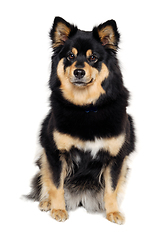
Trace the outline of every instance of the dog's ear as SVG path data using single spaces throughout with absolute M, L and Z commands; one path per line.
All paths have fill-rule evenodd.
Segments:
M 117 28 L 116 22 L 114 20 L 110 20 L 104 23 L 99 25 L 99 26 L 94 28 L 93 31 L 94 37 L 98 39 L 102 44 L 104 46 L 107 48 L 114 49 L 112 50 L 117 50 L 120 37 L 120 35 Z
M 67 22 L 62 18 L 58 17 L 55 17 L 54 21 L 53 26 L 50 32 L 50 37 L 52 41 L 53 48 L 60 47 L 58 46 L 64 45 L 64 44 L 69 37 L 77 30 L 77 28 Z

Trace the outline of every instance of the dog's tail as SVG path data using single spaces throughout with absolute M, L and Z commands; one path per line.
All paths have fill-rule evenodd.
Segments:
M 41 172 L 39 171 L 34 177 L 31 182 L 31 192 L 27 195 L 23 195 L 24 198 L 27 199 L 35 201 L 39 201 L 41 196 L 42 183 L 41 180 Z M 41 168 L 41 156 L 36 162 L 36 164 L 39 168 L 40 170 Z
M 41 176 L 40 172 L 36 174 L 33 179 L 31 183 L 31 188 L 32 188 L 31 192 L 27 195 L 24 195 L 25 198 L 31 200 L 35 201 L 39 201 L 40 199 L 42 186 L 41 181 Z

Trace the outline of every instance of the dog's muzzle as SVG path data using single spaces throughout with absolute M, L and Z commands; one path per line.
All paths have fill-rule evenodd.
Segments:
M 82 87 L 87 85 L 93 82 L 93 77 L 92 79 L 88 79 L 85 77 L 86 73 L 85 70 L 81 69 L 75 69 L 73 73 L 74 75 L 75 76 L 71 79 L 71 83 L 77 86 Z

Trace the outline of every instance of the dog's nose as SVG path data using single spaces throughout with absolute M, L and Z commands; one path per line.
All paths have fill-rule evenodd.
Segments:
M 84 77 L 85 75 L 85 71 L 82 69 L 76 69 L 75 71 L 74 69 L 74 74 L 76 78 L 80 79 Z

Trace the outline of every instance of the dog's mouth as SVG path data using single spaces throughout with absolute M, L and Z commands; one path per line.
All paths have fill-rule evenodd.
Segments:
M 94 78 L 90 78 L 92 79 L 87 81 L 86 79 L 79 79 L 75 78 L 71 80 L 71 83 L 76 86 L 79 87 L 85 87 L 93 83 L 94 82 Z

